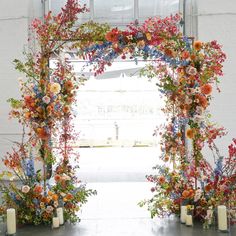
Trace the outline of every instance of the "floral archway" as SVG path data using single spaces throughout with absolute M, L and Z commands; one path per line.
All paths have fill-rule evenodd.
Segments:
M 179 30 L 180 15 L 171 16 L 163 19 L 157 18 L 150 18 L 141 25 L 131 24 L 123 31 L 116 28 L 111 29 L 108 25 L 89 22 L 76 27 L 77 15 L 87 11 L 86 6 L 79 6 L 76 0 L 68 0 L 66 5 L 56 17 L 50 12 L 46 15 L 43 21 L 37 19 L 32 22 L 32 29 L 34 38 L 37 42 L 36 49 L 25 53 L 26 61 L 15 60 L 16 69 L 24 73 L 25 79 L 20 82 L 22 95 L 20 99 L 9 99 L 12 107 L 11 116 L 18 119 L 25 129 L 25 136 L 15 149 L 4 158 L 4 163 L 9 170 L 1 175 L 15 175 L 22 181 L 22 188 L 16 187 L 13 183 L 8 186 L 2 186 L 6 205 L 14 206 L 17 210 L 18 220 L 22 223 L 51 223 L 53 214 L 59 206 L 63 207 L 65 219 L 71 222 L 78 220 L 76 213 L 80 207 L 94 191 L 88 189 L 77 180 L 75 171 L 71 164 L 73 160 L 78 161 L 78 155 L 73 151 L 72 144 L 73 140 L 77 138 L 72 126 L 73 112 L 72 106 L 76 101 L 76 93 L 80 85 L 80 81 L 74 74 L 68 59 L 64 57 L 64 50 L 73 50 L 81 57 L 88 60 L 93 66 L 94 75 L 102 73 L 117 57 L 133 59 L 137 64 L 139 58 L 152 60 L 140 73 L 151 79 L 156 79 L 165 103 L 163 110 L 167 117 L 167 122 L 155 133 L 161 136 L 161 147 L 162 153 L 160 157 L 167 165 L 157 166 L 158 174 L 154 176 L 148 176 L 148 180 L 154 182 L 154 197 L 150 200 L 141 202 L 140 205 L 147 204 L 152 216 L 169 214 L 174 213 L 179 214 L 181 204 L 186 203 L 196 206 L 195 216 L 207 220 L 207 209 L 226 202 L 235 201 L 235 186 L 236 176 L 235 169 L 236 153 L 235 142 L 229 146 L 229 158 L 216 157 L 218 150 L 214 143 L 215 138 L 225 135 L 225 130 L 212 124 L 209 120 L 210 116 L 207 109 L 212 98 L 212 88 L 215 83 L 218 90 L 219 76 L 222 76 L 222 64 L 226 57 L 217 41 L 207 42 L 196 41 L 192 38 L 185 37 Z M 216 169 L 209 164 L 202 154 L 202 148 L 207 144 L 215 155 Z M 43 163 L 43 170 L 36 171 L 33 164 L 37 159 Z M 57 63 L 54 69 L 50 68 L 49 62 L 51 58 L 56 59 Z M 59 151 L 54 148 L 55 139 L 59 140 Z M 54 178 L 54 182 L 50 183 L 48 178 Z M 60 157 L 59 164 L 54 161 Z

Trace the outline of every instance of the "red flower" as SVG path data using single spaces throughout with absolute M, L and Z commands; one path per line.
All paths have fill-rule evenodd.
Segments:
M 35 192 L 39 194 L 42 192 L 43 188 L 42 186 L 38 185 L 36 185 L 34 189 L 34 193 Z
M 113 42 L 117 42 L 118 40 L 118 33 L 117 29 L 113 29 L 113 30 L 109 32 L 105 35 L 105 39 L 108 41 Z
M 210 84 L 206 84 L 204 85 L 199 89 L 201 89 L 201 93 L 206 94 L 204 95 L 208 95 L 211 94 L 212 90 L 212 86 Z

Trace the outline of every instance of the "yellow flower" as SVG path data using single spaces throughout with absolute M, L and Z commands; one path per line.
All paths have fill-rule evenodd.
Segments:
M 58 94 L 60 92 L 61 88 L 60 84 L 58 83 L 52 83 L 50 86 L 50 92 L 55 93 L 53 94 Z
M 150 33 L 146 33 L 146 37 L 148 41 L 149 39 L 149 42 L 152 38 L 151 34 Z

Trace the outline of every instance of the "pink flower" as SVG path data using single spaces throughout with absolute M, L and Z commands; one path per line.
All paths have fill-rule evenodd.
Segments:
M 24 193 L 28 193 L 30 191 L 30 187 L 28 185 L 24 185 L 24 187 L 23 185 L 21 191 Z
M 50 97 L 46 96 L 45 95 L 42 99 L 44 103 L 49 104 L 50 102 Z

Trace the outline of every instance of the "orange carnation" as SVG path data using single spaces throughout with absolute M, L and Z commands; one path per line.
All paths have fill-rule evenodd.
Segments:
M 200 51 L 202 47 L 203 43 L 200 41 L 195 41 L 193 46 L 196 51 Z
M 208 95 L 211 94 L 212 90 L 212 86 L 210 84 L 206 84 L 204 85 L 199 89 L 201 89 L 201 93 L 206 94 L 204 95 Z

